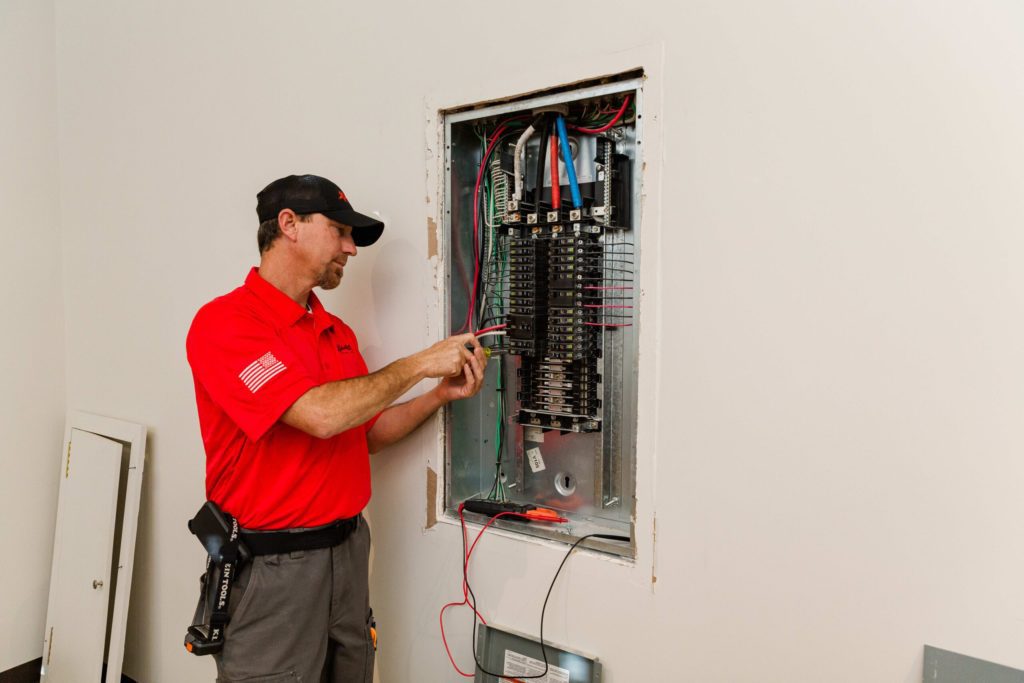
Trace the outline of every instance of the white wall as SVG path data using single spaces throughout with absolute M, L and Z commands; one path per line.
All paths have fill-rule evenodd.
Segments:
M 67 405 L 149 423 L 151 431 L 125 672 L 145 682 L 212 679 L 212 667 L 180 648 L 203 558 L 184 525 L 202 499 L 203 460 L 182 341 L 195 308 L 239 283 L 256 258 L 254 194 L 269 179 L 291 172 L 320 172 L 338 181 L 361 210 L 382 209 L 390 225 L 381 244 L 362 252 L 328 303 L 356 328 L 373 367 L 427 343 L 437 323 L 426 219 L 436 214 L 427 108 L 499 96 L 631 66 L 643 54 L 660 138 L 648 151 L 640 452 L 640 560 L 630 567 L 585 554 L 572 559 L 551 601 L 547 633 L 552 640 L 600 655 L 609 681 L 916 681 L 925 642 L 1024 668 L 1021 430 L 1024 272 L 1013 261 L 1024 249 L 1022 6 L 1015 2 L 778 1 L 589 3 L 585 12 L 533 1 L 497 17 L 477 1 L 442 4 L 106 1 L 102 6 L 57 0 L 60 171 L 69 353 Z M 437 633 L 437 609 L 458 594 L 458 531 L 446 523 L 424 533 L 426 463 L 437 456 L 434 433 L 426 429 L 375 461 L 373 596 L 382 630 L 381 681 L 454 681 Z M 476 593 L 495 622 L 530 633 L 562 548 L 496 537 L 481 544 Z M 466 613 L 451 622 L 458 659 L 468 662 Z M 517 50 L 497 41 L 515 35 Z
M 0 209 L 3 215 L 3 247 L 0 251 L 0 314 L 3 318 L 0 345 L 0 437 L 0 562 L 0 672 L 29 661 L 41 655 L 55 518 L 61 443 L 63 434 L 65 353 L 61 281 L 61 247 L 58 227 L 58 174 L 53 4 L 31 0 L 0 0 Z

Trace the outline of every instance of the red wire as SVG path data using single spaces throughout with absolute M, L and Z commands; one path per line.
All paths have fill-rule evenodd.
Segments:
M 549 144 L 550 150 L 551 182 L 551 200 L 553 209 L 556 211 L 560 210 L 561 203 L 560 192 L 559 159 L 559 140 L 557 134 L 551 133 Z
M 443 617 L 445 612 L 449 607 L 467 605 L 468 604 L 483 624 L 488 624 L 484 618 L 469 601 L 467 584 L 465 580 L 463 582 L 463 593 L 464 599 L 460 602 L 451 602 L 444 605 L 439 614 L 439 621 L 442 640 L 449 659 L 453 667 L 462 676 L 471 678 L 475 674 L 462 671 L 455 662 L 452 654 L 448 645 L 445 633 Z M 460 505 L 458 509 L 463 537 L 463 543 L 464 547 L 468 547 L 465 522 L 463 516 L 463 505 Z M 468 553 L 463 559 L 464 567 L 464 572 L 468 561 Z
M 507 327 L 507 323 L 505 323 L 484 328 L 475 332 L 475 336 L 479 336 L 484 333 L 503 329 Z
M 513 512 L 502 512 L 492 517 L 480 530 L 474 540 L 469 546 L 463 561 L 463 601 L 457 603 L 453 602 L 443 606 L 439 615 L 439 620 L 442 639 L 448 657 L 452 665 L 459 674 L 465 677 L 473 677 L 474 673 L 467 673 L 462 671 L 455 662 L 446 640 L 443 618 L 444 612 L 450 607 L 454 606 L 469 605 L 480 620 L 486 625 L 484 618 L 476 609 L 475 603 L 470 603 L 467 580 L 469 562 L 473 551 L 484 533 L 494 522 L 503 517 L 516 517 L 531 520 L 527 515 Z M 463 514 L 464 504 L 460 504 L 458 509 L 464 544 L 467 540 L 465 519 Z M 524 682 L 515 679 L 505 679 L 512 681 Z M 563 519 L 550 521 L 568 521 Z
M 439 616 L 439 620 L 442 639 L 448 657 L 452 665 L 459 674 L 465 677 L 473 677 L 475 673 L 467 673 L 461 670 L 455 662 L 447 642 L 444 627 L 443 616 L 448 607 L 467 605 L 474 611 L 479 619 L 486 625 L 487 623 L 483 616 L 476 610 L 475 604 L 469 602 L 468 586 L 465 578 L 470 558 L 477 543 L 485 531 L 500 517 L 515 516 L 528 519 L 525 515 L 510 512 L 496 514 L 487 524 L 483 526 L 471 545 L 468 546 L 467 552 L 463 560 L 464 578 L 462 588 L 464 597 L 462 601 L 448 603 L 442 607 Z M 465 520 L 463 514 L 464 505 L 460 505 L 458 510 L 463 536 L 464 544 L 467 540 Z
M 600 134 L 612 128 L 620 119 L 628 106 L 631 95 L 626 95 L 621 106 L 613 119 L 606 125 L 596 129 L 591 129 L 575 126 L 569 126 L 575 131 L 586 134 Z

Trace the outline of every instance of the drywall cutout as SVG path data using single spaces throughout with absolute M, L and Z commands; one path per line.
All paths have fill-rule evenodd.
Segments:
M 101 680 L 106 662 L 106 683 L 120 682 L 140 499 L 146 436 L 144 426 L 77 411 L 68 416 L 61 462 L 57 518 L 46 624 L 43 643 L 41 680 L 62 683 Z

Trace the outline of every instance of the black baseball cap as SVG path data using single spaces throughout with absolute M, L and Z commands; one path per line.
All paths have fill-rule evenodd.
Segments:
M 292 175 L 273 181 L 257 194 L 257 212 L 260 223 L 276 218 L 282 209 L 291 209 L 297 214 L 321 213 L 330 219 L 351 226 L 354 243 L 360 247 L 372 245 L 378 240 L 384 229 L 384 224 L 379 219 L 356 212 L 352 207 L 344 192 L 332 181 L 316 175 Z

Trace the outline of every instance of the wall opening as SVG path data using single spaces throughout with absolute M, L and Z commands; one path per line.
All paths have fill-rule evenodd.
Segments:
M 498 525 L 527 534 L 570 542 L 588 533 L 608 533 L 633 538 L 631 544 L 609 543 L 602 548 L 627 557 L 634 554 L 633 520 L 635 511 L 637 340 L 640 208 L 643 80 L 636 71 L 572 86 L 562 86 L 524 98 L 512 97 L 485 105 L 468 105 L 442 113 L 445 137 L 445 309 L 451 334 L 474 331 L 490 354 L 484 389 L 473 399 L 452 404 L 446 414 L 445 467 L 445 511 L 453 515 L 466 500 L 470 516 L 514 508 L 542 518 L 548 509 L 565 522 L 499 520 Z

